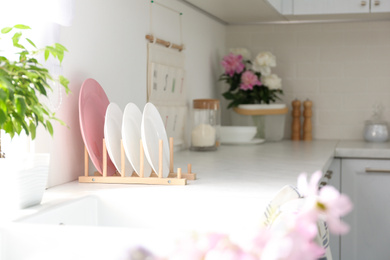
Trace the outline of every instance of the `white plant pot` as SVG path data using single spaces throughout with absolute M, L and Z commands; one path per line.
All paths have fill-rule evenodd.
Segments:
M 267 110 L 286 110 L 286 104 L 244 104 L 239 106 L 240 109 L 249 110 L 262 110 L 264 111 L 263 115 L 246 115 L 240 114 L 232 110 L 231 115 L 232 124 L 236 126 L 257 126 L 257 133 L 255 138 L 259 138 L 264 139 L 267 141 L 278 141 L 282 140 L 284 136 L 285 122 L 286 114 L 271 114 L 267 115 Z
M 47 183 L 49 169 L 50 155 L 48 154 L 29 154 L 18 158 L 4 158 L 0 159 L 0 205 L 4 206 L 8 209 L 22 209 L 39 204 L 41 202 Z

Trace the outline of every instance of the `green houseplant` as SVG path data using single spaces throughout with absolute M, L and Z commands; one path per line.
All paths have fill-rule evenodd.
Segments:
M 58 80 L 68 94 L 69 90 L 68 85 L 69 81 L 65 77 L 61 76 L 57 79 L 53 78 L 48 69 L 38 62 L 37 56 L 43 54 L 46 61 L 51 56 L 61 63 L 67 49 L 62 45 L 57 43 L 51 46 L 46 46 L 42 48 L 38 48 L 32 40 L 23 36 L 22 31 L 32 29 L 25 25 L 19 24 L 12 27 L 6 27 L 1 30 L 0 38 L 1 48 L 7 48 L 0 51 L 0 128 L 12 138 L 16 135 L 20 135 L 23 131 L 33 140 L 36 136 L 36 129 L 40 124 L 53 136 L 53 121 L 58 121 L 63 124 L 47 106 L 39 100 L 41 96 L 47 96 L 48 91 L 52 91 L 49 82 Z M 21 208 L 40 203 L 44 190 L 46 186 L 49 160 L 48 156 L 43 157 L 37 155 L 38 162 L 25 158 L 1 159 L 0 172 L 3 181 L 0 182 L 7 187 L 13 187 L 11 191 L 18 190 L 26 194 L 18 196 L 22 199 L 27 199 L 27 201 L 17 202 Z M 32 187 L 33 190 L 40 192 L 40 195 L 33 195 L 26 192 L 38 179 L 42 179 L 42 183 L 39 188 Z M 13 175 L 18 175 L 18 178 L 22 185 L 16 184 L 13 186 L 6 182 L 14 182 L 9 178 Z M 0 147 L 1 157 L 4 157 L 4 153 L 2 153 Z M 39 175 L 42 171 L 46 171 L 43 175 Z M 10 194 L 4 194 L 9 198 Z M 35 174 L 35 176 L 28 176 L 31 174 Z

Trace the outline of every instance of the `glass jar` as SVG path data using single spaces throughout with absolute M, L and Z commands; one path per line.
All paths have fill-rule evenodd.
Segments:
M 388 131 L 388 127 L 387 122 L 381 121 L 367 121 L 365 122 L 364 135 L 364 139 L 369 142 L 385 142 L 387 141 L 389 136 Z
M 220 116 L 220 104 L 219 100 L 215 99 L 194 99 L 193 102 L 192 125 L 191 138 L 191 145 L 190 149 L 196 151 L 209 151 L 216 150 L 219 145 Z

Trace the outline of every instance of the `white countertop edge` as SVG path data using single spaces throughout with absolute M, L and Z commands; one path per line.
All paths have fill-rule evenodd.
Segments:
M 367 142 L 360 140 L 341 140 L 337 145 L 335 151 L 334 157 L 339 158 L 346 158 L 367 159 L 390 159 L 390 142 L 377 143 Z

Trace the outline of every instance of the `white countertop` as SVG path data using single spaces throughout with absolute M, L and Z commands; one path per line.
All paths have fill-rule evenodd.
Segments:
M 335 157 L 346 158 L 372 159 L 390 159 L 390 142 L 377 143 L 361 141 L 340 141 L 337 146 L 335 152 Z
M 23 244 L 24 251 L 9 251 L 10 255 L 18 255 L 17 258 L 3 258 L 7 259 L 28 259 L 32 252 L 36 253 L 40 259 L 52 259 L 60 249 L 67 254 L 74 251 L 66 250 L 71 246 L 76 248 L 81 242 L 85 245 L 78 251 L 90 254 L 86 247 L 95 245 L 105 237 L 117 238 L 110 248 L 129 245 L 129 239 L 133 239 L 137 244 L 142 233 L 150 244 L 150 240 L 143 228 L 151 228 L 149 231 L 164 227 L 171 233 L 175 230 L 184 230 L 233 232 L 239 230 L 252 230 L 257 226 L 267 204 L 280 188 L 289 184 L 295 185 L 298 175 L 302 172 L 312 173 L 318 170 L 326 171 L 334 157 L 361 158 L 375 158 L 390 159 L 390 143 L 377 144 L 360 141 L 323 141 L 317 140 L 309 142 L 284 140 L 280 142 L 266 143 L 258 145 L 238 146 L 220 146 L 217 151 L 209 152 L 182 151 L 175 153 L 175 167 L 181 167 L 185 173 L 188 162 L 191 163 L 193 172 L 197 173 L 198 180 L 191 181 L 185 186 L 79 183 L 76 181 L 50 188 L 45 192 L 42 204 L 22 211 L 19 217 L 35 213 L 67 199 L 82 197 L 86 195 L 97 195 L 106 204 L 112 206 L 112 216 L 124 213 L 137 215 L 144 224 L 139 226 L 140 230 L 114 227 L 100 227 L 52 226 L 22 225 L 15 223 L 10 226 L 3 227 L 4 234 L 10 233 L 4 248 L 14 248 L 13 244 Z M 50 257 L 42 258 L 41 254 L 47 251 L 46 245 L 53 242 L 57 248 Z M 52 239 L 57 234 L 61 234 L 62 243 Z M 162 237 L 169 235 L 165 232 L 157 233 Z M 79 240 L 73 238 L 69 240 L 75 233 Z M 96 255 L 100 256 L 101 252 L 96 250 Z M 67 259 L 84 259 L 72 257 Z M 137 220 L 134 226 L 138 227 Z
M 242 200 L 259 205 L 258 214 L 262 211 L 271 198 L 285 185 L 296 184 L 297 177 L 300 173 L 305 172 L 310 174 L 318 170 L 326 171 L 334 157 L 355 158 L 373 158 L 390 159 L 390 143 L 369 143 L 362 141 L 315 140 L 310 142 L 285 140 L 280 142 L 271 142 L 258 145 L 236 146 L 221 145 L 217 151 L 208 152 L 184 151 L 176 152 L 174 156 L 174 168 L 181 167 L 185 173 L 188 163 L 192 163 L 192 171 L 197 173 L 197 180 L 191 181 L 185 186 L 145 185 L 133 184 L 96 184 L 72 182 L 48 189 L 45 193 L 42 206 L 54 204 L 59 200 L 104 192 L 110 190 L 126 191 L 126 196 L 139 198 L 139 203 L 163 203 L 173 198 L 184 205 L 196 205 L 205 201 L 207 205 L 217 204 L 227 200 L 230 204 L 237 203 L 236 207 L 248 211 L 250 204 L 243 206 Z M 195 215 L 196 207 L 189 206 Z
M 152 185 L 94 184 L 83 184 L 76 181 L 48 189 L 45 194 L 44 201 L 49 201 L 55 198 L 82 193 L 93 193 L 103 189 L 127 188 L 136 194 L 155 192 L 160 193 L 180 192 L 183 196 L 192 196 L 196 197 L 200 194 L 216 194 L 220 196 L 236 196 L 243 197 L 252 196 L 270 199 L 282 186 L 290 184 L 295 185 L 297 177 L 302 172 L 312 173 L 318 170 L 326 171 L 334 157 L 353 158 L 373 158 L 390 159 L 390 142 L 382 143 L 371 143 L 358 141 L 314 140 L 309 142 L 284 140 L 280 142 L 272 142 L 255 145 L 238 146 L 230 145 L 221 145 L 217 151 L 199 152 L 186 150 L 174 153 L 174 169 L 181 167 L 184 173 L 187 169 L 187 164 L 191 163 L 193 172 L 197 173 L 198 180 L 188 181 L 188 185 L 175 187 Z
M 193 172 L 197 173 L 197 180 L 188 182 L 187 186 L 172 187 L 155 185 L 91 184 L 81 184 L 76 181 L 46 190 L 45 198 L 53 195 L 82 192 L 91 192 L 102 189 L 121 187 L 127 187 L 138 192 L 145 190 L 149 192 L 168 192 L 173 190 L 185 194 L 212 193 L 229 196 L 247 196 L 251 195 L 262 196 L 264 189 L 274 194 L 283 186 L 289 184 L 295 185 L 297 177 L 302 172 L 312 173 L 318 170 L 326 170 L 333 159 L 337 141 L 317 141 L 307 142 L 281 141 L 257 145 L 239 146 L 220 146 L 217 151 L 201 152 L 185 150 L 174 154 L 174 168 L 181 167 L 184 173 L 187 169 L 187 164 L 191 163 Z
M 113 193 L 119 198 L 124 196 L 129 199 L 129 206 L 136 208 L 148 214 L 153 214 L 152 209 L 147 208 L 154 205 L 164 205 L 165 214 L 160 218 L 161 222 L 167 221 L 174 216 L 178 219 L 186 219 L 191 224 L 187 227 L 194 230 L 203 229 L 224 230 L 228 227 L 232 229 L 249 229 L 258 224 L 268 202 L 283 186 L 289 184 L 296 185 L 297 176 L 303 172 L 312 173 L 318 170 L 326 170 L 332 161 L 337 141 L 319 141 L 305 142 L 283 141 L 282 142 L 266 143 L 259 145 L 237 146 L 220 146 L 217 151 L 209 152 L 197 152 L 188 150 L 175 153 L 174 160 L 175 168 L 181 167 L 185 173 L 188 163 L 192 163 L 192 171 L 197 174 L 197 180 L 189 181 L 187 186 L 113 184 L 81 183 L 76 181 L 48 189 L 44 196 L 42 207 L 56 203 L 60 200 L 71 197 L 78 197 L 91 194 L 97 194 L 108 201 Z M 230 222 L 237 222 L 237 219 L 247 220 L 231 226 Z

